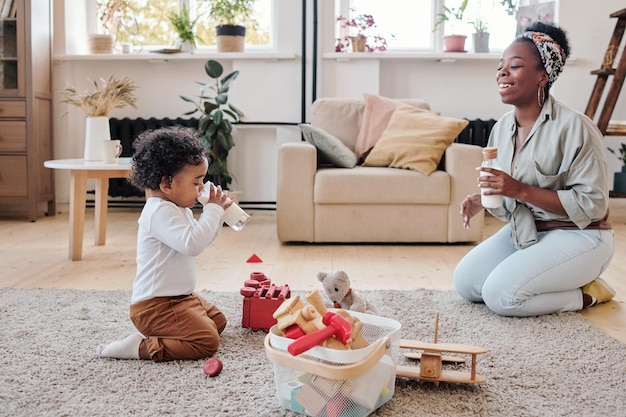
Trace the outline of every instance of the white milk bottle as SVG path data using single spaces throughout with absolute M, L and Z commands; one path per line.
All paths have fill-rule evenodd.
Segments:
M 239 231 L 243 229 L 250 219 L 249 215 L 234 202 L 225 210 L 224 217 L 224 222 L 236 231 Z M 203 205 L 207 203 L 209 199 L 210 188 L 210 184 L 207 183 L 203 191 L 200 196 L 197 200 Z
M 497 148 L 493 147 L 486 147 L 482 149 L 483 160 L 481 167 L 493 168 L 498 170 L 502 169 L 497 160 Z M 484 208 L 495 208 L 500 207 L 503 203 L 503 195 L 484 195 L 484 192 L 494 190 L 491 188 L 480 188 L 481 196 L 481 203 Z M 480 176 L 491 176 L 492 174 L 484 171 L 480 171 Z

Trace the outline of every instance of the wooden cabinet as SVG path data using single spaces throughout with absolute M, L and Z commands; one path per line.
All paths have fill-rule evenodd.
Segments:
M 5 7 L 0 10 L 0 210 L 7 206 L 18 206 L 24 208 L 30 221 L 34 221 L 41 212 L 40 207 L 43 203 L 47 203 L 47 215 L 55 215 L 53 171 L 43 167 L 44 160 L 52 159 L 52 93 L 51 89 L 52 39 L 52 5 L 50 0 L 0 0 L 0 3 L 12 2 L 14 6 L 4 13 Z

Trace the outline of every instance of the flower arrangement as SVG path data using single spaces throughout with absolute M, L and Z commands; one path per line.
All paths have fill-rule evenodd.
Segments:
M 384 51 L 388 48 L 386 38 L 379 34 L 370 35 L 371 28 L 376 28 L 376 24 L 372 15 L 364 14 L 360 14 L 354 18 L 350 19 L 340 15 L 336 20 L 340 23 L 340 27 L 344 33 L 347 29 L 348 35 L 336 39 L 335 52 L 346 52 L 351 44 L 354 52 L 366 52 Z M 356 34 L 353 33 L 356 28 Z
M 113 74 L 107 80 L 101 79 L 102 85 L 100 86 L 97 81 L 93 82 L 96 91 L 90 92 L 79 93 L 75 88 L 69 87 L 62 92 L 65 97 L 59 102 L 69 104 L 80 108 L 86 113 L 87 117 L 107 117 L 114 108 L 122 108 L 128 105 L 137 109 L 135 92 L 136 88 L 135 83 L 126 77 L 120 80 L 115 79 Z

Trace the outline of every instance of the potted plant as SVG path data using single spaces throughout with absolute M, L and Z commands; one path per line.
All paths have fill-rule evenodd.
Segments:
M 193 20 L 191 20 L 187 7 L 183 5 L 182 9 L 179 13 L 175 12 L 171 12 L 168 16 L 169 21 L 174 27 L 178 37 L 175 48 L 185 52 L 194 52 L 196 48 L 196 43 L 195 26 L 200 16 L 198 16 Z
M 381 34 L 370 34 L 372 28 L 376 28 L 376 24 L 372 15 L 365 14 L 361 14 L 352 19 L 349 19 L 343 16 L 339 16 L 336 20 L 339 22 L 341 30 L 348 31 L 345 35 L 336 39 L 335 52 L 346 52 L 351 44 L 353 52 L 366 52 L 385 51 L 387 48 L 387 41 Z M 350 31 L 356 29 L 356 34 Z
M 113 28 L 119 21 L 123 17 L 127 16 L 130 12 L 130 5 L 128 0 L 101 0 L 97 1 L 98 13 L 97 13 L 101 28 L 104 33 L 89 34 L 89 45 L 91 53 L 111 53 L 113 52 L 116 39 L 113 33 Z
M 461 22 L 463 22 L 465 9 L 466 9 L 469 0 L 464 0 L 458 8 L 450 8 L 444 5 L 442 7 L 442 12 L 437 15 L 433 31 L 437 31 L 440 25 L 446 22 L 450 22 L 452 34 L 443 36 L 444 48 L 445 52 L 465 52 L 465 41 L 467 36 L 461 34 L 455 33 L 457 25 Z
M 200 112 L 197 130 L 209 150 L 209 155 L 211 159 L 205 181 L 210 181 L 217 185 L 221 185 L 223 189 L 228 189 L 233 180 L 233 176 L 228 169 L 227 160 L 230 149 L 234 146 L 232 135 L 232 122 L 238 122 L 244 115 L 242 111 L 237 108 L 228 101 L 228 94 L 231 84 L 239 76 L 239 71 L 235 70 L 224 76 L 220 79 L 223 73 L 223 67 L 217 60 L 207 60 L 204 66 L 206 74 L 214 81 L 204 83 L 200 81 L 200 93 L 197 101 L 185 96 L 180 96 L 183 100 L 194 104 L 195 108 L 184 115 L 191 115 Z
M 613 190 L 615 194 L 622 195 L 626 195 L 626 144 L 622 143 L 620 148 L 617 151 L 611 148 L 607 148 L 611 153 L 617 156 L 622 163 L 621 172 L 614 173 L 614 183 Z
M 97 161 L 102 160 L 102 140 L 110 140 L 109 115 L 113 109 L 129 106 L 136 108 L 135 83 L 126 77 L 120 80 L 111 75 L 107 80 L 101 79 L 102 85 L 98 85 L 97 81 L 93 82 L 95 88 L 93 92 L 79 93 L 75 88 L 69 87 L 62 91 L 63 98 L 59 101 L 82 109 L 86 115 L 86 128 L 84 154 L 84 159 L 88 161 Z
M 473 27 L 474 31 L 472 35 L 474 48 L 474 52 L 479 53 L 489 53 L 489 37 L 488 26 L 487 22 L 483 19 L 479 17 L 473 21 L 468 23 Z
M 210 14 L 212 19 L 216 22 L 217 48 L 217 52 L 242 52 L 244 49 L 246 28 L 245 24 L 250 24 L 255 25 L 256 23 L 252 17 L 253 8 L 255 0 L 206 0 L 210 7 Z

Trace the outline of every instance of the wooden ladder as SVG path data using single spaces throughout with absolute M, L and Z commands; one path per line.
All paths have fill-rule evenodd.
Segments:
M 610 86 L 597 122 L 597 126 L 605 136 L 626 136 L 626 122 L 610 121 L 616 103 L 626 76 L 626 54 L 623 49 L 616 68 L 614 68 L 614 63 L 620 51 L 620 46 L 626 27 L 626 8 L 610 14 L 610 18 L 617 18 L 617 23 L 611 38 L 600 69 L 590 72 L 594 75 L 598 75 L 590 98 L 585 111 L 586 115 L 593 120 L 597 109 L 600 103 L 609 76 L 614 76 Z

